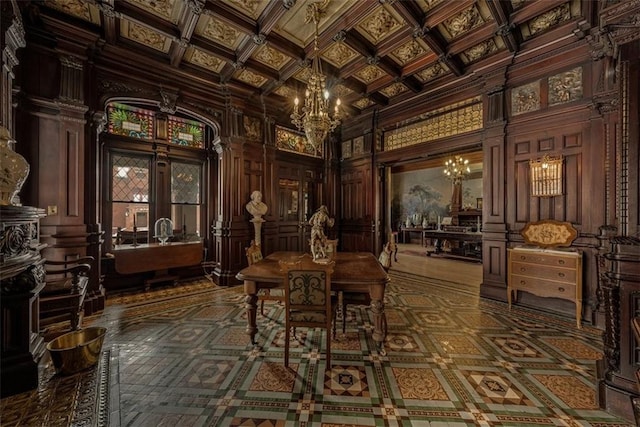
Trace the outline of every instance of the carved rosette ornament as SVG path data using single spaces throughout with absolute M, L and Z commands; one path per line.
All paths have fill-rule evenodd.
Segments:
M 2 295 L 22 293 L 33 290 L 41 283 L 43 283 L 45 278 L 45 272 L 42 264 L 36 264 L 17 275 L 2 281 L 1 290 Z
M 31 241 L 34 233 L 33 226 L 34 225 L 22 223 L 22 224 L 11 225 L 0 230 L 0 253 L 5 261 L 11 259 L 29 254 Z

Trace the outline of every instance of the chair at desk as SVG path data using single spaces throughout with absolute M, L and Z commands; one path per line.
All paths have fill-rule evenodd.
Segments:
M 95 258 L 89 256 L 62 261 L 45 260 L 44 264 L 46 273 L 45 280 L 45 286 L 39 295 L 40 329 L 50 324 L 69 320 L 71 330 L 76 330 L 80 328 L 81 316 L 88 283 L 87 275 Z
M 283 272 L 285 289 L 285 366 L 289 367 L 289 348 L 291 327 L 295 336 L 295 327 L 320 328 L 326 329 L 326 369 L 331 369 L 331 340 L 335 335 L 335 316 L 337 305 L 331 291 L 331 276 L 336 262 L 331 262 L 324 264 L 315 263 L 309 254 L 305 254 L 294 262 L 286 262 L 280 261 L 280 266 Z
M 261 289 L 258 296 L 258 300 L 260 301 L 260 312 L 264 317 L 264 300 L 285 301 L 284 289 Z M 249 247 L 245 248 L 245 252 L 249 266 L 263 259 L 260 245 L 256 244 L 254 240 L 252 240 Z

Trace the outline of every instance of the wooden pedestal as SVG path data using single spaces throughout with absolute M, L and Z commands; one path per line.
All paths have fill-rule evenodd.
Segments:
M 39 307 L 38 294 L 44 286 L 44 274 L 43 261 L 39 252 L 45 247 L 39 243 L 39 221 L 44 215 L 44 210 L 30 207 L 0 206 L 1 227 L 0 238 L 0 268 L 1 328 L 0 347 L 1 361 L 0 372 L 1 398 L 33 389 L 38 386 L 38 364 L 45 351 L 44 339 L 39 333 Z

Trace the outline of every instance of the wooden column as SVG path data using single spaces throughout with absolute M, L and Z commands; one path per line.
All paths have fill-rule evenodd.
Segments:
M 0 126 L 6 127 L 9 131 L 10 135 L 15 136 L 14 130 L 13 111 L 14 107 L 12 93 L 13 93 L 14 69 L 18 64 L 16 53 L 18 49 L 26 46 L 25 35 L 19 10 L 15 0 L 0 2 L 0 37 L 1 56 L 2 60 L 1 66 L 2 66 L 0 78 Z
M 505 100 L 505 92 L 503 86 L 497 86 L 487 92 L 485 99 L 485 134 L 483 142 L 483 201 L 482 224 L 483 238 L 482 246 L 483 262 L 483 279 L 480 291 L 482 297 L 506 300 L 506 267 L 507 247 L 506 238 L 507 228 L 505 216 L 506 202 L 505 173 L 507 174 L 505 161 L 506 157 L 505 148 L 506 126 L 504 106 Z
M 245 264 L 244 250 L 246 237 L 249 229 L 245 219 L 245 205 L 248 199 L 241 196 L 244 192 L 241 181 L 239 177 L 243 176 L 242 163 L 243 158 L 242 151 L 243 140 L 240 135 L 242 115 L 239 109 L 233 105 L 230 96 L 227 100 L 228 106 L 225 110 L 222 129 L 223 135 L 214 147 L 219 159 L 218 167 L 217 210 L 215 221 L 212 226 L 212 233 L 214 241 L 214 259 L 218 264 L 213 273 L 220 285 L 236 284 L 235 275 Z

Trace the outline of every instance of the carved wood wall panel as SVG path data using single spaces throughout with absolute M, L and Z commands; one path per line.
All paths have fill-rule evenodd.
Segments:
M 497 141 L 485 144 L 483 165 L 485 169 L 483 173 L 483 197 L 490 202 L 483 204 L 483 221 L 486 223 L 504 223 L 504 183 L 502 177 L 504 166 L 504 151 L 502 141 Z
M 513 201 L 508 208 L 508 222 L 516 229 L 520 229 L 528 222 L 544 219 L 554 219 L 560 221 L 568 221 L 578 225 L 583 223 L 583 214 L 586 204 L 594 202 L 591 198 L 585 201 L 583 178 L 582 171 L 592 165 L 586 161 L 593 161 L 589 156 L 589 147 L 584 147 L 584 134 L 583 123 L 568 123 L 561 127 L 540 129 L 530 134 L 509 136 L 510 153 L 512 168 L 512 179 L 507 178 L 507 187 L 508 199 Z M 563 195 L 552 197 L 531 197 L 531 188 L 529 160 L 542 158 L 545 154 L 562 153 L 564 159 L 563 168 L 564 172 Z
M 66 175 L 65 179 L 66 187 L 66 196 L 65 215 L 79 217 L 80 216 L 83 191 L 81 178 L 82 179 L 84 170 L 80 164 L 81 161 L 84 157 L 79 144 L 79 140 L 80 136 L 78 132 L 74 130 L 68 129 L 64 132 L 63 147 L 62 153 L 66 155 L 64 162 L 66 165 Z

